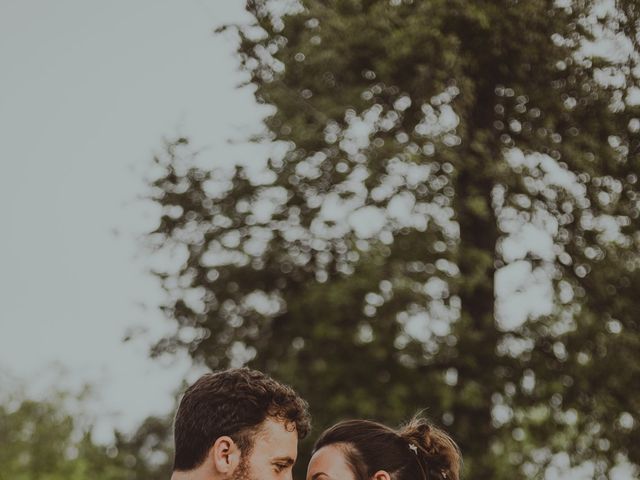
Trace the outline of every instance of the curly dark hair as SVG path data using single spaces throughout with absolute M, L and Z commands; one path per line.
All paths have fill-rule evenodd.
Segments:
M 245 456 L 249 453 L 253 445 L 253 439 L 263 421 L 269 417 L 294 425 L 300 439 L 304 438 L 310 430 L 310 417 L 307 403 L 290 387 L 280 383 L 261 372 L 245 368 L 239 368 L 205 374 L 186 390 L 177 411 L 174 424 L 175 455 L 174 460 L 174 471 L 188 471 L 196 468 L 203 463 L 208 452 L 218 438 L 222 436 L 229 436 L 236 442 Z

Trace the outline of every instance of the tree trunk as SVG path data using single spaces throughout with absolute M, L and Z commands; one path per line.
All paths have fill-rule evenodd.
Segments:
M 457 348 L 459 355 L 454 362 L 458 372 L 458 382 L 455 388 L 454 412 L 454 425 L 464 457 L 475 461 L 471 466 L 476 478 L 496 478 L 495 462 L 491 460 L 490 448 L 495 431 L 491 424 L 492 395 L 495 383 L 495 355 L 497 339 L 494 318 L 494 257 L 498 235 L 496 220 L 491 203 L 492 179 L 486 172 L 494 159 L 487 159 L 470 151 L 464 156 L 465 164 L 459 169 L 456 181 L 456 204 L 455 209 L 460 229 L 460 238 L 457 263 L 460 271 L 461 281 L 457 292 L 461 300 L 461 317 L 456 327 L 465 334 L 455 334 L 459 341 Z

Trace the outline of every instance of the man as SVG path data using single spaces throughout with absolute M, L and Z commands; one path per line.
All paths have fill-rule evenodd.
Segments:
M 257 371 L 243 368 L 223 371 L 204 375 L 187 389 L 179 405 L 174 424 L 175 454 L 172 480 L 291 480 L 293 466 L 297 457 L 297 442 L 306 436 L 310 428 L 310 420 L 307 403 L 290 388 Z

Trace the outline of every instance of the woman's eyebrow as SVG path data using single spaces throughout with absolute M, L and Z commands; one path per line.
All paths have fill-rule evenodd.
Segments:
M 315 480 L 319 478 L 321 476 L 326 476 L 328 479 L 329 477 L 326 473 L 322 472 L 318 472 L 313 475 L 311 480 Z

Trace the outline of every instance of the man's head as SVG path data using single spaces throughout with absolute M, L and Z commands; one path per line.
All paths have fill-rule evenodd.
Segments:
M 243 368 L 223 371 L 204 375 L 187 389 L 179 405 L 174 424 L 175 452 L 174 472 L 185 472 L 203 469 L 210 471 L 212 477 L 246 480 L 290 478 L 292 465 L 297 455 L 297 440 L 306 437 L 310 427 L 307 403 L 298 396 L 293 390 L 258 371 Z

